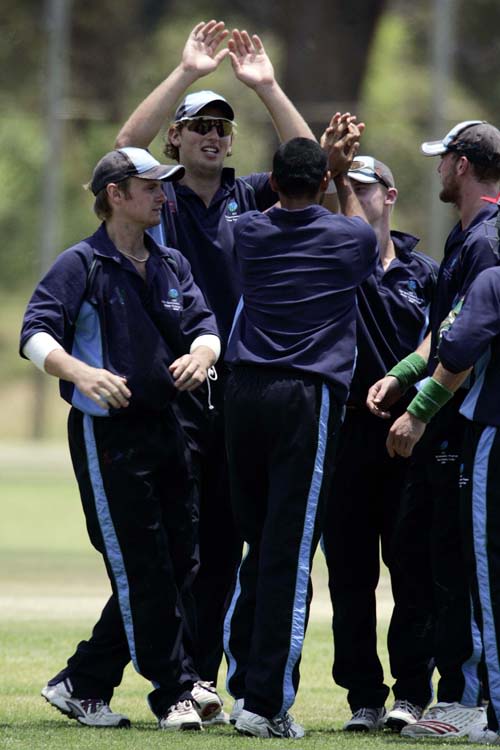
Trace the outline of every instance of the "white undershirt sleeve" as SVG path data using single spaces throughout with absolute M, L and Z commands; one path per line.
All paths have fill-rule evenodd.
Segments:
M 205 346 L 211 349 L 214 353 L 216 357 L 216 361 L 218 360 L 221 352 L 221 346 L 219 337 L 213 334 L 205 334 L 197 337 L 192 343 L 190 349 L 190 354 L 199 346 Z
M 44 366 L 46 358 L 51 351 L 63 348 L 51 335 L 45 332 L 39 332 L 32 335 L 25 344 L 22 350 L 23 354 L 35 364 L 37 368 L 45 372 L 45 368 Z

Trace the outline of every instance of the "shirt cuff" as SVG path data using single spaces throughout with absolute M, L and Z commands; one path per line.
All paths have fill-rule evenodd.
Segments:
M 38 369 L 45 372 L 45 360 L 49 353 L 57 349 L 64 349 L 50 334 L 43 332 L 39 332 L 32 335 L 27 341 L 22 349 L 22 353 L 35 364 Z
M 205 334 L 197 337 L 192 343 L 190 349 L 191 354 L 197 347 L 201 346 L 205 346 L 211 349 L 214 353 L 216 357 L 216 363 L 219 358 L 221 351 L 221 345 L 219 337 L 213 334 Z

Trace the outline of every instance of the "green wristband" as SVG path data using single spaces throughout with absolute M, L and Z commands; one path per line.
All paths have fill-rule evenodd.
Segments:
M 445 404 L 453 397 L 454 393 L 436 380 L 431 377 L 425 384 L 408 406 L 407 411 L 421 421 L 427 424 L 439 410 Z
M 426 376 L 427 372 L 427 363 L 425 359 L 415 352 L 409 355 L 394 366 L 386 375 L 396 377 L 402 389 L 405 390 Z

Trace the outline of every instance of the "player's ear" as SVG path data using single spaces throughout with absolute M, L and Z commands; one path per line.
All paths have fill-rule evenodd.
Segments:
M 398 195 L 398 191 L 395 187 L 391 187 L 387 189 L 387 191 L 384 203 L 385 202 L 386 205 L 390 205 L 392 206 L 396 203 Z
M 178 148 L 180 144 L 180 131 L 176 124 L 174 124 L 169 127 L 167 134 L 167 138 L 170 143 L 174 146 Z

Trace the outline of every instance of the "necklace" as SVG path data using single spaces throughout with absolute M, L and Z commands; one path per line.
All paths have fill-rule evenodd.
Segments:
M 127 257 L 128 257 L 134 260 L 139 263 L 143 263 L 147 262 L 148 258 L 150 257 L 149 254 L 144 258 L 139 258 L 136 256 L 132 254 L 126 252 L 122 250 L 120 250 L 121 253 Z

